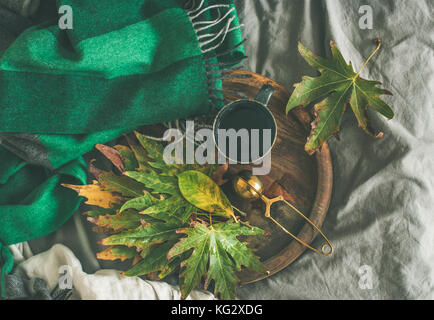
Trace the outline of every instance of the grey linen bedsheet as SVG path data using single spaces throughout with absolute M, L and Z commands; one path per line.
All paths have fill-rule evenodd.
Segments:
M 432 99 L 434 84 L 434 39 L 433 18 L 434 2 L 430 0 L 409 1 L 405 0 L 236 0 L 241 20 L 244 24 L 251 70 L 269 77 L 290 88 L 305 75 L 317 75 L 302 59 L 296 49 L 298 40 L 319 55 L 329 55 L 329 41 L 334 39 L 347 60 L 351 60 L 357 70 L 374 48 L 373 39 L 380 37 L 384 43 L 382 49 L 362 73 L 362 77 L 382 81 L 384 87 L 393 92 L 395 96 L 383 98 L 395 109 L 396 117 L 389 122 L 377 114 L 370 112 L 373 124 L 384 132 L 384 139 L 374 140 L 359 129 L 351 112 L 347 112 L 343 119 L 340 142 L 330 140 L 334 170 L 334 189 L 330 208 L 323 229 L 335 246 L 335 254 L 330 258 L 307 252 L 286 269 L 268 279 L 238 288 L 239 298 L 246 299 L 434 299 L 434 113 Z M 56 243 L 63 243 L 73 250 L 82 263 L 85 271 L 91 273 L 100 268 L 123 267 L 118 264 L 97 261 L 94 254 L 102 248 L 95 242 L 101 237 L 91 231 L 91 226 L 77 213 L 64 227 L 54 234 L 29 242 L 34 253 L 44 251 Z M 361 5 L 370 5 L 373 11 L 373 30 L 360 30 L 359 25 Z

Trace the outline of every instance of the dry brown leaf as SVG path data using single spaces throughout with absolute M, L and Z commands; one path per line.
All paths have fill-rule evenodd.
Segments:
M 125 171 L 125 167 L 123 162 L 122 157 L 119 151 L 115 149 L 101 144 L 98 144 L 94 147 L 98 150 L 108 159 L 109 159 L 112 163 L 120 172 L 124 172 Z

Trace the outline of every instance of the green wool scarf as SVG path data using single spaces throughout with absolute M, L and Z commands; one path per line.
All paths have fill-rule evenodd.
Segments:
M 4 275 L 13 268 L 12 257 L 6 246 L 40 237 L 57 230 L 78 208 L 81 199 L 72 191 L 62 187 L 61 183 L 86 184 L 86 166 L 81 156 L 92 149 L 96 143 L 105 143 L 140 126 L 213 113 L 223 105 L 222 79 L 227 76 L 222 72 L 240 62 L 245 56 L 242 44 L 242 36 L 234 5 L 231 0 L 188 0 L 127 0 L 57 0 L 57 7 L 69 5 L 73 11 L 73 28 L 65 30 L 59 28 L 57 19 L 30 28 L 23 32 L 5 52 L 0 52 L 0 256 L 2 294 L 4 298 Z

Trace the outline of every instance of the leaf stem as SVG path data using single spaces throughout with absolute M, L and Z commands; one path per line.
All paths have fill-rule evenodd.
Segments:
M 353 81 L 358 78 L 361 73 L 368 63 L 377 52 L 380 49 L 381 45 L 381 39 L 378 39 L 378 37 L 375 41 L 377 44 L 377 48 L 373 51 L 364 64 L 360 70 L 353 79 Z
M 245 217 L 247 217 L 247 213 L 232 205 L 232 208 L 236 210 L 242 215 Z
M 251 229 L 252 230 L 254 230 L 253 226 L 252 226 L 247 222 L 245 222 L 241 220 L 239 220 L 240 224 L 241 224 Z

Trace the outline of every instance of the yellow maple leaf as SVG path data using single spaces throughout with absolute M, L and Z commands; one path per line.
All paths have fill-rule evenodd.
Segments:
M 122 198 L 109 191 L 105 191 L 101 189 L 101 187 L 97 181 L 93 181 L 93 184 L 89 185 L 78 185 L 62 184 L 62 186 L 69 188 L 77 192 L 79 196 L 83 196 L 83 197 L 87 198 L 86 204 L 90 205 L 94 205 L 103 208 L 108 209 L 112 207 L 113 203 L 122 203 Z

